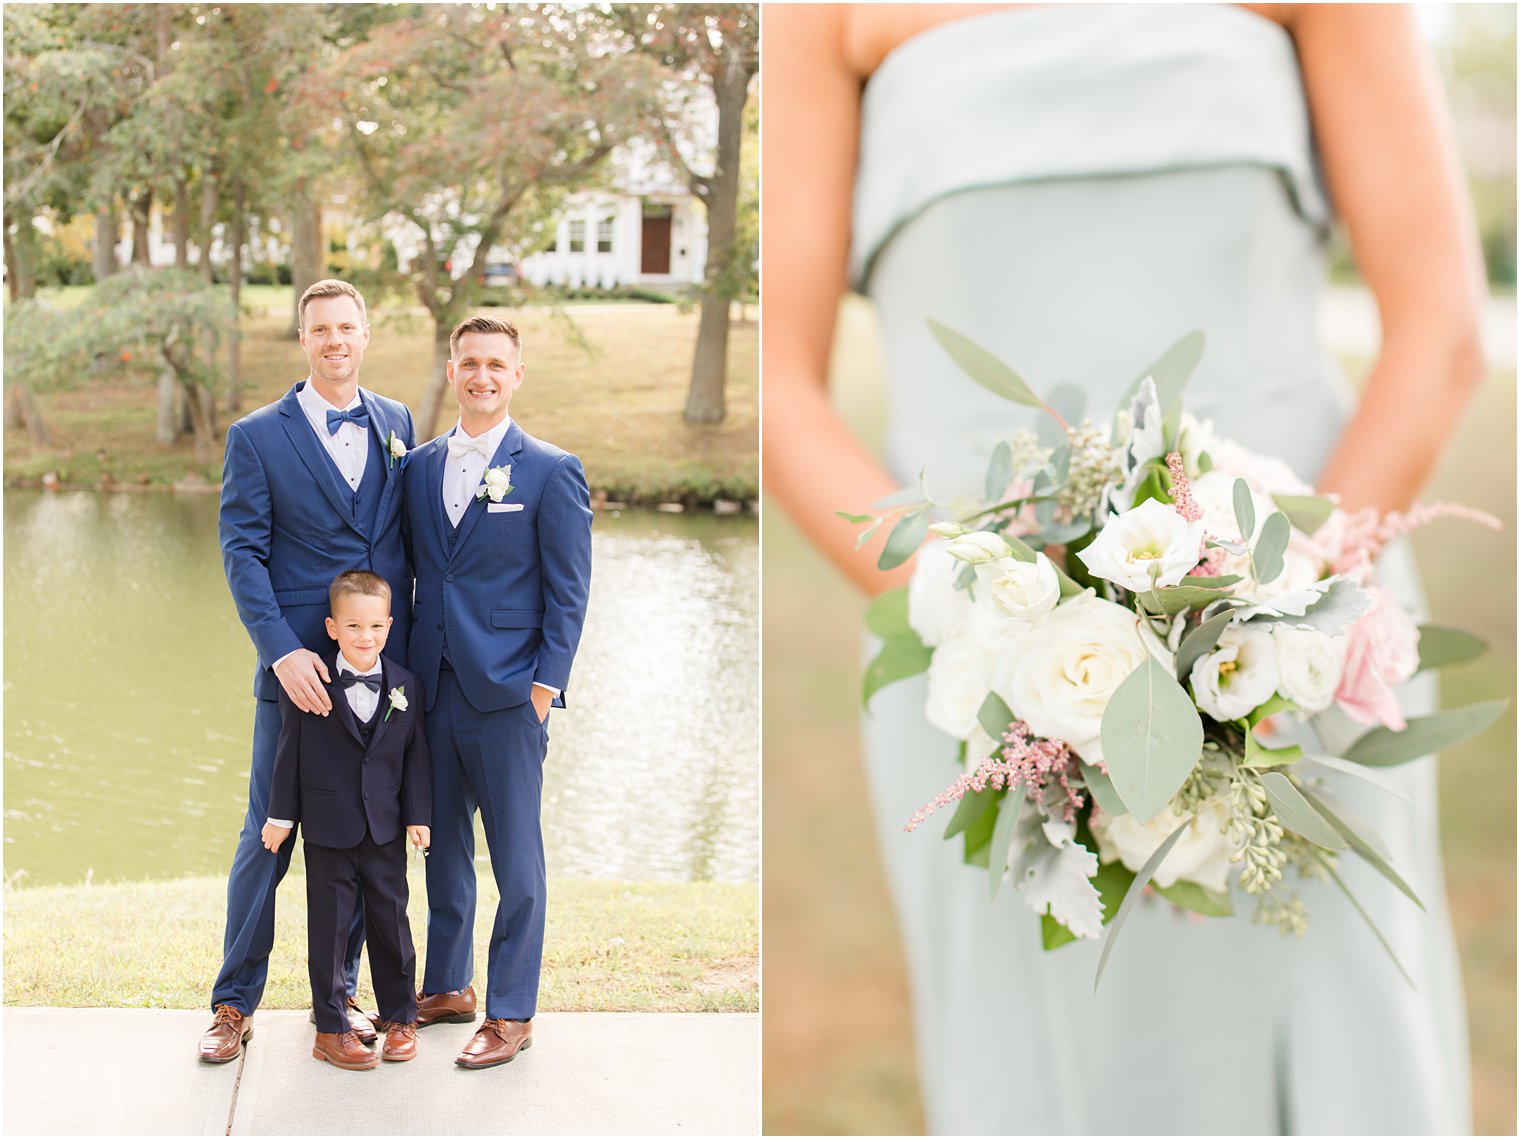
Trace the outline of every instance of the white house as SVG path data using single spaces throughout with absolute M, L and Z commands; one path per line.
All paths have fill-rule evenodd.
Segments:
M 556 238 L 550 249 L 521 258 L 518 272 L 535 285 L 609 288 L 621 285 L 676 285 L 701 284 L 707 249 L 706 211 L 687 190 L 669 185 L 630 186 L 620 192 L 590 192 L 571 195 L 556 228 Z

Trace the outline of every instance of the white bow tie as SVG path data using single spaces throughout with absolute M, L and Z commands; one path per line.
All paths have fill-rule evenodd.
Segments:
M 459 431 L 447 438 L 447 447 L 450 458 L 457 458 L 473 452 L 478 454 L 489 462 L 491 455 L 487 436 L 471 437 L 461 431 Z

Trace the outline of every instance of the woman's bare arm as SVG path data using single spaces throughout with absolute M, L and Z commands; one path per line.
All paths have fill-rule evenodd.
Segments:
M 1431 475 L 1484 373 L 1479 327 L 1483 283 L 1481 259 L 1435 71 L 1405 6 L 1300 5 L 1288 25 L 1295 39 L 1332 197 L 1347 229 L 1353 256 L 1378 304 L 1383 341 L 1359 404 L 1321 475 L 1321 489 L 1339 493 L 1347 507 L 1375 506 L 1384 511 L 1409 507 Z
M 814 545 L 862 589 L 873 594 L 904 582 L 908 568 L 885 574 L 874 567 L 887 527 L 857 553 L 853 545 L 860 530 L 836 516 L 836 509 L 866 512 L 872 503 L 899 489 L 897 483 L 842 421 L 827 397 L 827 372 L 838 304 L 846 290 L 852 190 L 857 156 L 861 80 L 847 58 L 847 10 L 841 5 L 785 5 L 768 8 L 763 26 L 764 83 L 762 212 L 763 316 L 763 477 L 765 494 L 779 502 Z

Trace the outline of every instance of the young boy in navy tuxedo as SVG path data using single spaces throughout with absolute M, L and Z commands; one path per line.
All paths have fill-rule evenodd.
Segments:
M 308 962 L 317 1032 L 312 1056 L 344 1069 L 368 1069 L 386 1061 L 407 1061 L 416 1055 L 415 954 L 407 917 L 406 838 L 422 849 L 430 844 L 431 776 L 422 715 L 424 701 L 419 682 L 410 672 L 381 656 L 391 625 L 389 585 L 369 570 L 349 570 L 337 576 L 330 586 L 327 632 L 337 643 L 336 653 L 326 658 L 331 713 L 301 712 L 282 690 L 279 695 L 281 718 L 264 846 L 275 855 L 298 822 L 303 829 L 308 903 Z M 372 978 L 385 1037 L 380 1057 L 362 1044 L 347 1019 L 344 971 L 347 939 L 356 903 L 363 896 Z

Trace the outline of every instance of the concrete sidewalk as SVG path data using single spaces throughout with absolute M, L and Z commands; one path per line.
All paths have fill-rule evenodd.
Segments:
M 8 1135 L 123 1134 L 201 1135 L 522 1134 L 558 1135 L 759 1134 L 759 1018 L 757 1014 L 667 1014 L 545 1013 L 535 1018 L 534 1045 L 508 1065 L 482 1071 L 461 1070 L 452 1062 L 475 1026 L 437 1024 L 420 1033 L 418 1059 L 365 1072 L 345 1072 L 310 1057 L 313 1030 L 304 1011 L 263 1011 L 253 1018 L 254 1035 L 241 1061 L 211 1067 L 195 1060 L 196 1042 L 210 1020 L 206 1012 L 171 1010 L 4 1008 L 4 1132 Z M 85 1062 L 75 1052 L 82 1047 L 94 1058 Z

